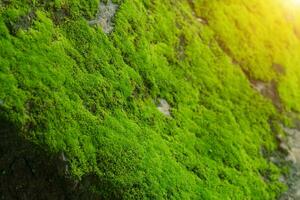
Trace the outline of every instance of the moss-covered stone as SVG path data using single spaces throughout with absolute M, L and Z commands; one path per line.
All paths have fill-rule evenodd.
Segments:
M 272 0 L 263 1 L 257 0 L 251 1 L 237 0 L 215 1 L 132 0 L 112 1 L 118 8 L 113 17 L 114 28 L 110 34 L 106 34 L 102 27 L 89 25 L 89 21 L 96 16 L 100 4 L 99 0 L 29 1 L 10 0 L 0 3 L 0 112 L 1 126 L 0 159 L 5 169 L 0 178 L 10 182 L 13 190 L 2 184 L 0 190 L 7 199 L 16 193 L 38 198 L 34 192 L 41 189 L 45 199 L 220 199 L 276 199 L 287 187 L 278 179 L 286 169 L 281 165 L 277 165 L 266 156 L 279 149 L 273 122 L 287 119 L 285 111 L 300 111 L 299 96 L 300 81 L 299 62 L 300 41 L 296 31 L 300 26 L 298 14 L 291 12 L 295 21 L 289 21 L 286 17 L 286 9 L 281 2 Z M 171 118 L 158 111 L 157 102 L 160 98 L 167 102 Z M 268 85 L 264 97 L 254 89 L 257 82 Z M 27 21 L 19 20 L 33 11 L 34 15 Z M 9 164 L 14 157 L 20 157 L 13 168 Z M 36 169 L 39 179 L 35 178 L 29 163 Z M 17 171 L 18 175 L 6 173 L 7 169 Z M 18 186 L 28 182 L 29 186 Z

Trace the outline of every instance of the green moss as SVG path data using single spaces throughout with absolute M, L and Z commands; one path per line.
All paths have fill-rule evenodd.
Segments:
M 288 110 L 300 111 L 298 103 L 300 99 L 299 94 L 299 68 L 297 67 L 300 61 L 298 56 L 300 49 L 299 37 L 297 35 L 298 19 L 297 8 L 291 9 L 292 5 L 284 6 L 284 2 L 278 1 L 251 2 L 241 1 L 228 1 L 224 2 L 218 1 L 212 2 L 206 1 L 203 3 L 195 4 L 197 15 L 204 17 L 208 20 L 210 28 L 214 30 L 218 42 L 225 52 L 234 59 L 251 78 L 266 81 L 275 80 L 278 84 L 279 95 L 284 107 Z
M 299 41 L 289 24 L 285 24 L 283 13 L 277 1 L 195 1 L 193 5 L 186 1 L 118 1 L 119 8 L 116 14 L 114 31 L 109 35 L 104 34 L 100 27 L 90 27 L 87 22 L 97 13 L 98 1 L 34 1 L 35 16 L 29 29 L 14 29 L 14 35 L 10 26 L 19 21 L 33 6 L 26 1 L 13 1 L 9 4 L 1 7 L 0 28 L 0 101 L 1 115 L 21 127 L 22 135 L 53 153 L 65 152 L 69 160 L 70 174 L 75 180 L 93 174 L 97 180 L 90 186 L 92 190 L 105 199 L 119 198 L 124 199 L 275 199 L 286 187 L 279 181 L 280 169 L 262 157 L 260 150 L 263 146 L 269 151 L 276 150 L 276 143 L 268 119 L 276 118 L 278 114 L 273 105 L 252 89 L 243 71 L 247 72 L 251 78 L 268 81 L 273 80 L 278 81 L 281 100 L 286 110 L 299 110 L 299 71 L 296 65 L 299 61 Z M 171 106 L 172 117 L 166 117 L 157 110 L 155 100 L 165 98 Z M 274 62 L 284 66 L 286 73 L 280 75 L 272 67 Z M 65 9 L 64 20 L 57 21 L 55 10 Z M 208 25 L 198 22 L 196 16 L 207 18 Z M 277 33 L 272 37 L 268 36 L 270 32 Z M 239 62 L 240 68 L 232 62 Z

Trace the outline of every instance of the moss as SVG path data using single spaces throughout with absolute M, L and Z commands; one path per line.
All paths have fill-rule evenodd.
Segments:
M 299 91 L 299 72 L 298 68 L 299 58 L 299 39 L 295 31 L 299 25 L 297 20 L 296 7 L 294 11 L 290 6 L 284 6 L 284 2 L 277 1 L 255 2 L 250 3 L 243 1 L 237 1 L 240 2 L 230 1 L 222 2 L 218 1 L 211 3 L 205 1 L 205 3 L 196 4 L 196 10 L 197 14 L 206 18 L 209 22 L 209 26 L 214 30 L 216 38 L 223 50 L 236 61 L 249 76 L 253 79 L 268 81 L 275 80 L 279 85 L 278 89 L 280 98 L 284 103 L 285 110 L 290 110 L 299 111 L 299 96 L 297 91 Z M 278 72 L 278 65 L 281 68 Z M 290 18 L 295 20 L 288 20 Z M 271 37 L 270 33 L 273 33 Z
M 251 2 L 239 0 L 231 1 L 142 1 L 115 1 L 119 7 L 114 19 L 114 31 L 110 34 L 105 34 L 100 27 L 89 26 L 87 21 L 96 15 L 99 1 L 34 1 L 35 16 L 26 30 L 21 26 L 12 33 L 9 24 L 25 16 L 33 6 L 28 1 L 11 1 L 0 9 L 0 85 L 0 115 L 19 127 L 19 134 L 51 154 L 65 153 L 68 159 L 70 178 L 87 182 L 90 191 L 105 199 L 275 199 L 286 187 L 278 180 L 282 170 L 266 160 L 260 152 L 263 145 L 269 152 L 276 149 L 276 144 L 269 120 L 277 118 L 279 114 L 270 101 L 261 96 L 251 88 L 245 72 L 252 79 L 267 81 L 276 80 L 279 84 L 279 93 L 285 110 L 299 110 L 298 98 L 299 76 L 296 66 L 299 60 L 297 55 L 299 40 L 290 25 L 285 23 L 282 9 L 277 1 Z M 160 98 L 166 99 L 171 107 L 171 117 L 167 118 L 156 109 L 155 101 Z M 273 63 L 277 63 L 284 67 L 284 74 L 273 69 Z M 207 19 L 208 25 L 197 22 L 197 16 Z M 63 11 L 63 17 L 56 16 L 58 10 Z M 276 35 L 268 37 L 275 29 Z

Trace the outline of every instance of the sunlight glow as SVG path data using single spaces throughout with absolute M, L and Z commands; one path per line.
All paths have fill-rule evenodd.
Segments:
M 300 6 L 300 0 L 292 0 L 292 3 L 297 6 Z

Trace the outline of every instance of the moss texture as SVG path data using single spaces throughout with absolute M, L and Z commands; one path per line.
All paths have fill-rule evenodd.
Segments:
M 99 1 L 67 0 L 44 1 L 8 0 L 0 2 L 0 116 L 18 131 L 18 136 L 54 155 L 63 152 L 68 162 L 68 175 L 74 180 L 82 180 L 88 176 L 92 176 L 88 189 L 103 199 L 276 199 L 286 188 L 279 180 L 282 169 L 262 157 L 261 148 L 271 153 L 278 147 L 269 121 L 282 117 L 270 99 L 263 97 L 251 87 L 250 79 L 276 83 L 283 111 L 300 111 L 300 35 L 300 21 L 293 12 L 288 12 L 284 4 L 275 0 L 224 0 L 220 1 L 202 0 L 189 1 L 185 0 L 126 0 L 112 1 L 119 5 L 114 20 L 114 31 L 106 35 L 99 26 L 91 26 L 87 23 L 97 15 Z M 158 112 L 156 105 L 157 99 L 164 99 L 171 105 L 171 118 Z

